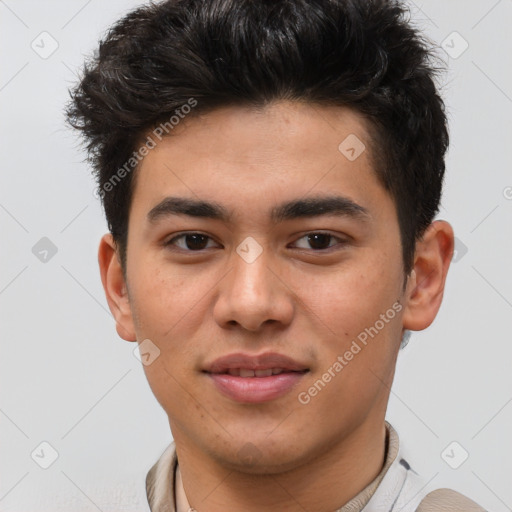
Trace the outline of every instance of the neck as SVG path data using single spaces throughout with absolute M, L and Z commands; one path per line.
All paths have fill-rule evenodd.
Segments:
M 270 512 L 302 512 L 306 510 L 314 510 L 318 512 L 332 512 L 342 507 L 377 478 L 384 464 L 385 456 L 385 426 L 383 420 L 377 424 L 369 421 L 337 443 L 328 445 L 317 451 L 314 457 L 290 471 L 272 474 L 250 474 L 228 468 L 210 455 L 198 450 L 197 446 L 177 431 L 174 435 L 183 485 L 190 506 L 199 512 L 224 512 L 228 510 L 243 510 L 249 512 L 261 512 L 262 508 Z

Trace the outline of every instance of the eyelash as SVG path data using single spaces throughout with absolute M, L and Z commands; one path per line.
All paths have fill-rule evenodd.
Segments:
M 336 236 L 330 233 L 319 231 L 313 231 L 309 232 L 297 239 L 297 241 L 307 237 L 311 235 L 324 235 L 328 236 L 332 239 L 338 240 L 338 244 L 329 247 L 325 249 L 309 249 L 310 250 L 315 253 L 326 253 L 331 252 L 334 250 L 339 250 L 348 243 L 345 239 Z M 193 250 L 173 247 L 175 241 L 190 235 L 200 235 L 209 239 L 212 240 L 212 237 L 202 233 L 198 232 L 185 232 L 172 238 L 163 244 L 163 245 L 173 251 L 179 252 L 190 253 L 196 253 L 201 254 L 207 249 Z M 338 249 L 333 249 L 337 245 L 343 246 Z M 308 249 L 298 248 L 301 250 L 308 250 Z

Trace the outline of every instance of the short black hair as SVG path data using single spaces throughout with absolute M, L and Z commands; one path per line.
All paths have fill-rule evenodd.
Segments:
M 444 158 L 449 142 L 445 107 L 436 87 L 435 78 L 444 67 L 433 51 L 435 45 L 410 23 L 409 7 L 397 0 L 168 0 L 142 6 L 130 12 L 112 26 L 99 44 L 99 51 L 85 61 L 79 83 L 70 91 L 71 99 L 66 108 L 67 122 L 82 133 L 97 181 L 109 228 L 120 253 L 122 266 L 125 272 L 129 211 L 139 155 L 134 153 L 145 133 L 161 124 L 172 136 L 172 118 L 198 115 L 222 106 L 249 105 L 259 108 L 277 100 L 294 100 L 329 106 L 345 106 L 356 110 L 369 121 L 373 167 L 379 180 L 394 200 L 399 221 L 405 274 L 409 274 L 413 265 L 416 244 L 438 211 L 445 168 Z

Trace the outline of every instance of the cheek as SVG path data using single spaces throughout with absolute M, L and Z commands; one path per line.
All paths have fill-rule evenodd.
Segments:
M 205 284 L 199 279 L 195 279 L 185 272 L 153 262 L 147 262 L 140 265 L 140 268 L 147 269 L 136 273 L 132 279 L 133 300 L 132 305 L 135 312 L 136 327 L 140 336 L 151 337 L 162 341 L 173 334 L 174 327 L 190 315 L 201 306 L 200 301 L 204 294 Z
M 398 297 L 380 280 L 364 279 L 360 276 L 356 279 L 342 279 L 337 282 L 325 283 L 321 290 L 324 299 L 315 304 L 315 312 L 323 321 L 317 325 L 329 327 L 324 329 L 325 335 L 317 333 L 316 342 L 320 357 L 319 362 L 308 388 L 300 391 L 317 393 L 316 397 L 312 398 L 310 414 L 313 410 L 324 415 L 326 424 L 338 425 L 340 415 L 355 423 L 360 422 L 376 403 L 385 403 L 395 362 L 401 328 L 401 305 L 397 301 Z
M 319 334 L 320 339 L 324 338 L 332 348 L 342 349 L 347 341 L 353 339 L 366 328 L 374 325 L 379 319 L 399 298 L 398 292 L 401 281 L 400 267 L 390 269 L 389 262 L 386 266 L 375 261 L 371 263 L 341 267 L 337 270 L 332 270 L 321 275 L 301 277 L 299 286 L 295 287 L 299 299 L 305 306 L 305 314 L 325 332 L 326 337 Z M 387 322 L 385 331 L 390 326 Z
M 182 414 L 195 404 L 187 390 L 189 387 L 183 377 L 179 372 L 179 368 L 172 366 L 164 353 L 157 358 L 149 365 L 144 365 L 144 371 L 149 385 L 157 401 L 168 414 L 170 410 L 180 414 Z

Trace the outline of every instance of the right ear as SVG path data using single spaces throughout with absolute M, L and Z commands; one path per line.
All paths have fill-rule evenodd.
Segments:
M 133 320 L 132 312 L 126 285 L 116 245 L 111 234 L 107 233 L 101 239 L 98 252 L 98 261 L 100 269 L 102 283 L 110 310 L 113 315 L 116 322 L 116 329 L 119 336 L 126 341 L 137 341 Z

